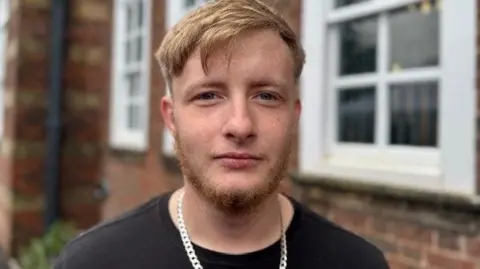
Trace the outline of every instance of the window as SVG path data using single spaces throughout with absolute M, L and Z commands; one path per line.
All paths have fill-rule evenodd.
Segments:
M 127 149 L 138 150 L 145 150 L 147 146 L 148 132 L 150 81 L 150 65 L 151 11 L 151 4 L 150 0 L 116 0 L 114 10 L 114 40 L 112 98 L 112 102 L 111 106 L 112 110 L 110 139 L 113 146 Z
M 476 1 L 406 0 L 331 0 L 325 1 L 303 0 L 302 36 L 307 56 L 307 61 L 302 79 L 303 112 L 301 125 L 300 168 L 304 173 L 401 186 L 467 194 L 473 194 L 475 190 L 475 73 Z
M 6 66 L 7 61 L 6 56 L 7 39 L 8 31 L 7 26 L 9 18 L 9 0 L 0 0 L 0 137 L 2 137 L 5 123 L 4 118 L 4 112 L 5 108 L 4 103 L 4 93 L 5 89 L 4 85 Z
M 187 13 L 195 8 L 200 6 L 208 0 L 166 0 L 166 24 L 167 30 L 174 26 L 177 22 L 183 18 Z M 163 154 L 169 156 L 174 156 L 174 139 L 166 127 L 163 134 Z

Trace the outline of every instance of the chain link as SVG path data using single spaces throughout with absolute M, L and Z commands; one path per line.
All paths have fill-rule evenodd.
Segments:
M 183 215 L 183 202 L 184 192 L 182 192 L 178 200 L 177 207 L 177 218 L 181 239 L 183 243 L 185 250 L 194 269 L 204 269 L 197 257 L 186 227 Z M 283 223 L 282 214 L 280 214 L 281 226 L 282 235 L 281 236 L 281 255 L 279 269 L 287 269 L 287 245 L 285 232 L 283 227 Z

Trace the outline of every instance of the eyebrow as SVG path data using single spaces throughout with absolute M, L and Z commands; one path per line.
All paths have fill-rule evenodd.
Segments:
M 186 96 L 190 96 L 192 93 L 193 92 L 201 88 L 217 88 L 215 89 L 222 88 L 226 88 L 226 84 L 225 83 L 220 81 L 221 80 L 201 80 L 194 82 L 186 86 L 185 90 L 185 94 Z

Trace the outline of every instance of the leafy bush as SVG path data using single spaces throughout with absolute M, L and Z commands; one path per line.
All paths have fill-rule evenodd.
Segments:
M 43 237 L 32 239 L 28 245 L 19 252 L 18 261 L 22 269 L 50 269 L 53 261 L 58 255 L 63 248 L 78 232 L 71 224 L 64 222 L 56 222 Z

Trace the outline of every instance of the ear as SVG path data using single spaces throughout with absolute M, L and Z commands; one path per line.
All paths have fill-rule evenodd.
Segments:
M 160 105 L 160 111 L 164 122 L 165 128 L 166 126 L 172 135 L 174 135 L 176 131 L 174 118 L 173 113 L 173 101 L 170 95 L 166 96 L 161 97 Z
M 297 99 L 295 102 L 294 106 L 295 120 L 296 124 L 298 125 L 299 122 L 302 109 L 302 104 L 300 99 Z

